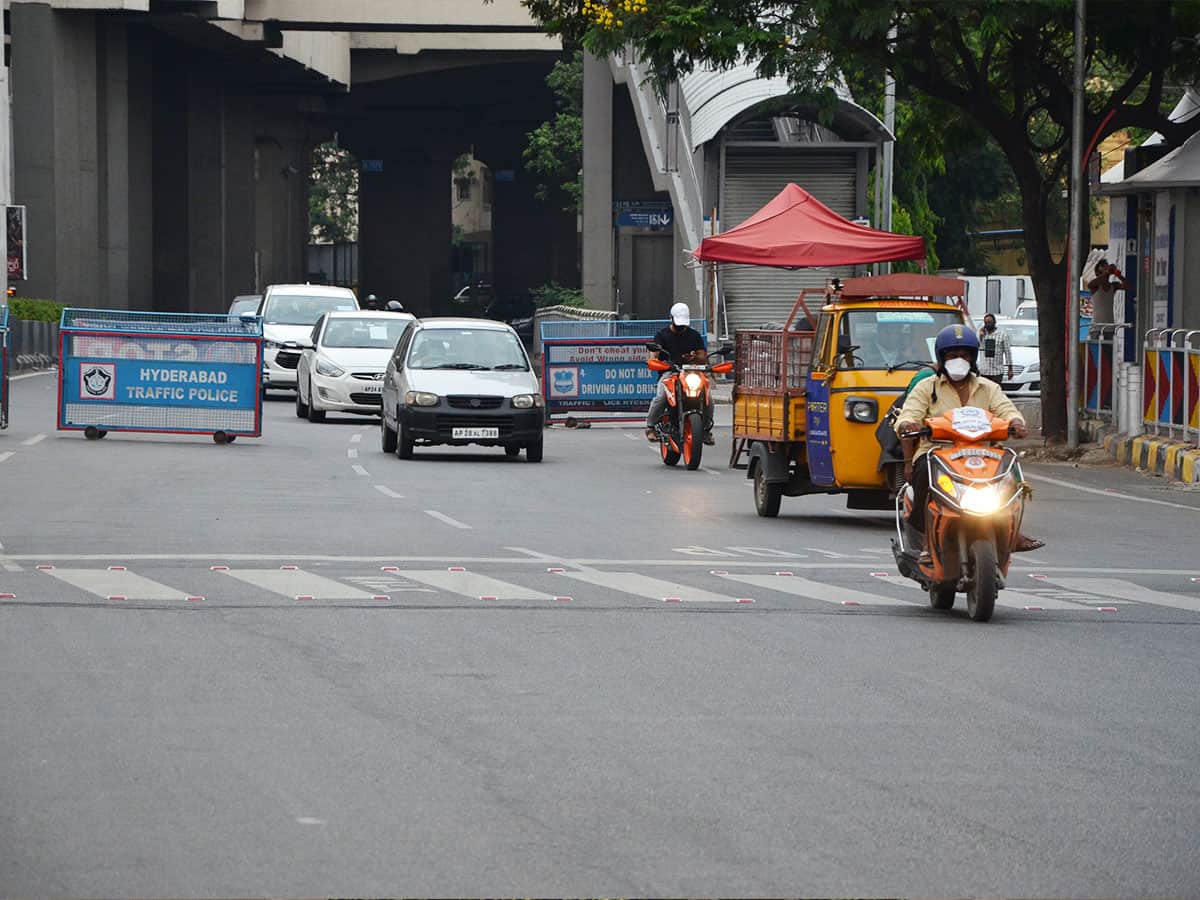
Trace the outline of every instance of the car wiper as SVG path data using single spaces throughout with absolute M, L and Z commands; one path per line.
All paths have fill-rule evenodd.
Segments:
M 907 360 L 894 364 L 887 369 L 887 373 L 890 374 L 897 369 L 904 368 L 911 366 L 916 366 L 918 369 L 926 366 L 933 367 L 932 363 L 929 361 Z
M 488 369 L 489 367 L 474 363 L 459 362 L 461 363 L 445 363 L 431 368 L 438 369 L 474 370 L 481 370 Z
M 523 364 L 503 364 L 492 367 L 493 370 L 501 371 L 508 370 L 527 370 L 527 366 Z

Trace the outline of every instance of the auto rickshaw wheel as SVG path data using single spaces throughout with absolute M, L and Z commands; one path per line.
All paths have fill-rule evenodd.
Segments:
M 768 482 L 765 475 L 764 467 L 760 464 L 756 467 L 754 475 L 754 499 L 756 512 L 761 517 L 773 518 L 779 514 L 782 496 L 782 484 Z

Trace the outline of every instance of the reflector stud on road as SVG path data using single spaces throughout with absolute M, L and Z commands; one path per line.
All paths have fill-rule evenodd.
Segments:
M 1043 607 L 1039 606 L 1025 606 L 1022 608 L 1026 611 L 1044 611 Z
M 113 566 L 108 566 L 108 571 L 127 571 L 127 567 L 119 565 L 115 565 Z
M 1098 607 L 1097 610 L 1104 613 L 1115 613 L 1118 611 L 1117 607 Z
M 465 567 L 449 567 L 448 570 L 450 572 L 464 572 L 466 571 Z
M 493 601 L 497 601 L 498 597 L 494 595 L 482 595 L 479 599 L 484 602 Z
M 1034 573 L 1029 575 L 1030 579 L 1040 580 L 1044 580 L 1048 577 L 1043 574 Z
M 570 596 L 557 596 L 553 599 L 558 602 L 570 602 L 574 599 Z
M 663 598 L 663 602 L 670 603 L 681 603 L 682 599 L 678 597 L 667 597 Z
M 110 595 L 106 598 L 110 601 L 125 601 L 126 597 L 123 595 Z
M 710 570 L 710 575 L 717 576 L 726 576 L 729 574 L 727 570 Z
M 185 599 L 189 602 L 203 602 L 206 598 L 202 596 L 189 596 Z
M 382 566 L 380 571 L 387 572 L 398 572 L 399 568 L 396 566 Z
M 297 571 L 299 566 L 294 565 L 283 565 L 278 568 L 283 571 Z
M 215 565 L 210 567 L 210 571 L 219 572 L 229 571 L 229 567 L 225 565 Z
M 565 569 L 560 567 L 549 567 L 546 571 L 552 574 L 561 574 L 565 573 Z
M 53 565 L 38 565 L 36 568 L 39 570 L 47 571 L 52 570 L 55 568 Z
M 392 599 L 390 595 L 373 595 L 371 599 L 377 601 L 389 601 Z
M 0 593 L 0 600 L 11 600 L 16 599 L 16 595 L 13 593 Z
M 298 601 L 311 601 L 314 599 L 313 595 L 298 595 L 294 598 Z
M 1193 577 L 1189 580 L 1194 583 L 1200 583 L 1200 577 Z
M 775 574 L 777 576 L 792 576 L 795 574 L 791 571 L 776 571 Z
M 756 601 L 752 598 L 736 598 L 736 602 L 740 604 L 751 604 Z
M 859 601 L 855 600 L 843 600 L 840 605 L 847 606 L 853 606 L 857 607 L 862 605 Z
M 885 578 L 889 577 L 889 573 L 885 572 L 871 572 L 870 575 L 877 578 Z

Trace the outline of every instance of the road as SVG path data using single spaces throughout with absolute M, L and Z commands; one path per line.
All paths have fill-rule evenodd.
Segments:
M 421 450 L 407 463 L 381 453 L 375 420 L 298 421 L 283 398 L 267 403 L 263 438 L 222 447 L 200 438 L 112 435 L 99 443 L 54 430 L 54 378 L 43 375 L 13 382 L 12 428 L 0 434 L 0 596 L 0 740 L 0 894 L 11 896 L 270 896 L 479 895 L 1174 896 L 1200 893 L 1200 747 L 1197 742 L 1200 620 L 1199 495 L 1117 468 L 1028 465 L 1036 490 L 1029 528 L 1050 546 L 1018 562 L 991 624 L 936 612 L 890 565 L 888 517 L 848 510 L 838 497 L 786 499 L 778 521 L 756 518 L 744 473 L 726 468 L 727 427 L 700 472 L 664 468 L 636 428 L 551 429 L 543 464 L 507 460 L 501 452 Z

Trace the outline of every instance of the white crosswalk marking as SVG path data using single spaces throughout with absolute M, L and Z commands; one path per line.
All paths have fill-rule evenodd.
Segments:
M 1190 596 L 1156 591 L 1124 580 L 1104 578 L 1095 578 L 1047 577 L 1045 581 L 1067 589 L 1094 594 L 1107 598 L 1114 598 L 1139 603 L 1145 603 L 1196 612 L 1200 612 L 1200 596 Z
M 399 576 L 446 591 L 477 599 L 484 596 L 494 597 L 498 600 L 552 600 L 552 595 L 532 590 L 489 577 L 470 572 L 451 572 L 447 570 L 425 570 L 411 571 L 407 570 L 395 573 Z
M 72 569 L 45 570 L 47 574 L 83 590 L 103 598 L 118 597 L 133 601 L 146 601 L 185 600 L 189 595 L 128 571 Z
M 304 596 L 317 600 L 370 600 L 372 595 L 333 580 L 301 570 L 264 569 L 260 570 L 231 570 L 223 573 L 257 587 L 292 598 Z
M 704 590 L 629 572 L 572 571 L 563 573 L 565 577 L 612 590 L 652 599 L 661 600 L 668 598 L 678 598 L 681 602 L 732 603 L 737 602 L 737 598 L 721 595 Z
M 1008 608 L 1023 609 L 1028 606 L 1037 606 L 1044 610 L 1080 610 L 1084 605 L 1059 599 L 1034 591 L 1007 588 L 999 592 L 996 604 Z M 913 589 L 928 597 L 928 592 L 915 581 L 897 576 L 888 578 L 889 583 L 904 585 L 904 587 Z M 965 595 L 960 595 L 956 602 L 966 603 Z
M 860 605 L 885 606 L 911 606 L 915 604 L 901 599 L 808 580 L 797 576 L 780 576 L 757 574 L 731 574 L 722 577 L 778 592 L 839 605 L 846 601 Z

